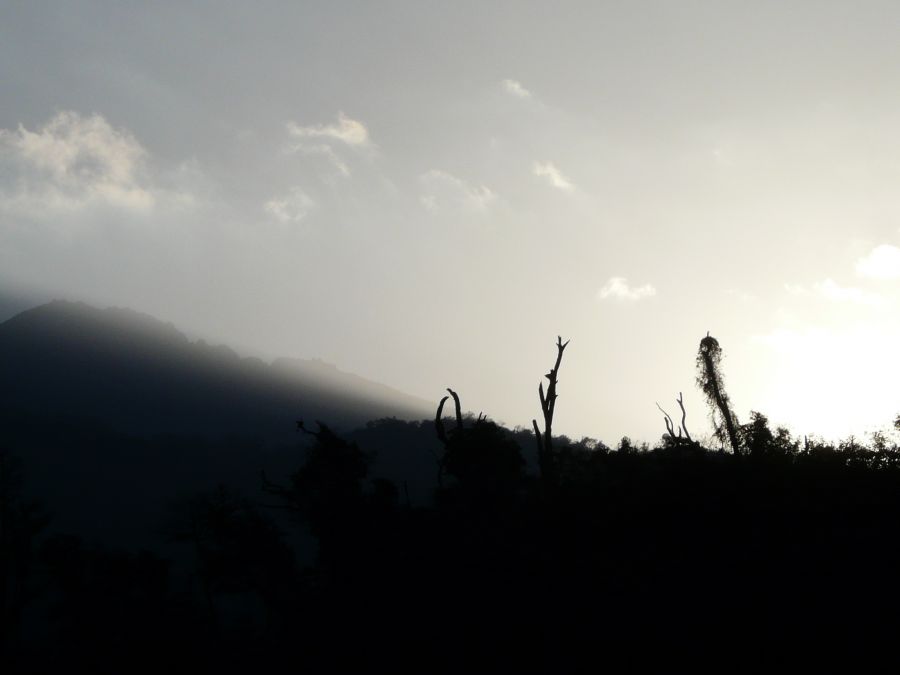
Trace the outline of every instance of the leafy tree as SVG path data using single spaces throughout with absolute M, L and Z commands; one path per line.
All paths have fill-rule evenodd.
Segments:
M 747 451 L 752 456 L 772 456 L 777 455 L 781 456 L 795 454 L 799 446 L 798 442 L 792 438 L 789 431 L 783 427 L 778 427 L 774 433 L 770 428 L 768 418 L 761 413 L 752 410 L 750 414 L 751 419 L 749 423 L 740 426 L 740 436 Z

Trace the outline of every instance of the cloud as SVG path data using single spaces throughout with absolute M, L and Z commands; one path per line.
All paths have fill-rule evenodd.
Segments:
M 519 82 L 512 79 L 504 79 L 501 84 L 504 90 L 509 94 L 518 98 L 524 99 L 528 99 L 532 97 L 532 93 Z
M 560 171 L 552 162 L 542 163 L 535 161 L 533 164 L 533 174 L 539 177 L 546 178 L 550 185 L 558 189 L 565 191 L 572 191 L 575 187 Z
M 271 199 L 263 204 L 263 209 L 269 216 L 282 223 L 296 223 L 302 221 L 316 205 L 315 201 L 299 187 L 290 188 L 288 193 L 280 197 Z
M 856 270 L 859 275 L 865 277 L 884 280 L 895 280 L 900 279 L 900 248 L 887 244 L 877 246 L 866 256 L 857 261 Z
M 496 194 L 485 185 L 473 186 L 452 174 L 439 170 L 431 170 L 420 176 L 420 181 L 423 190 L 420 200 L 424 207 L 432 213 L 436 213 L 449 209 L 457 209 L 469 213 L 484 214 L 496 200 Z
M 288 132 L 292 137 L 298 139 L 302 142 L 311 139 L 322 139 L 326 141 L 337 141 L 351 147 L 361 148 L 370 146 L 370 139 L 367 127 L 361 122 L 348 117 L 339 111 L 337 122 L 332 124 L 305 126 L 301 126 L 293 122 L 288 122 L 287 126 Z
M 335 146 L 359 152 L 371 152 L 374 148 L 367 128 L 362 122 L 349 118 L 339 111 L 337 123 L 306 126 L 301 126 L 294 122 L 287 122 L 287 131 L 292 140 L 284 150 L 289 153 L 301 152 L 308 155 L 318 155 L 324 157 L 336 170 L 341 177 L 350 177 L 351 173 L 350 164 L 335 150 Z
M 785 284 L 785 290 L 793 296 L 816 296 L 834 302 L 840 302 L 865 305 L 877 305 L 883 302 L 882 296 L 854 287 L 844 287 L 829 278 L 823 281 L 814 283 L 810 289 L 801 285 Z
M 328 145 L 321 144 L 315 146 L 299 148 L 298 149 L 308 154 L 316 154 L 324 156 L 328 161 L 338 172 L 341 176 L 348 177 L 352 174 L 348 164 Z
M 637 287 L 630 287 L 624 277 L 612 277 L 606 283 L 597 293 L 598 300 L 604 300 L 611 299 L 619 301 L 635 302 L 649 297 L 655 296 L 657 292 L 654 286 L 648 283 Z
M 35 216 L 77 211 L 90 206 L 109 206 L 130 211 L 146 212 L 154 206 L 156 195 L 145 179 L 147 151 L 128 131 L 114 128 L 100 115 L 83 116 L 73 111 L 61 111 L 43 126 L 33 131 L 21 125 L 15 130 L 0 129 L 0 210 L 20 216 Z

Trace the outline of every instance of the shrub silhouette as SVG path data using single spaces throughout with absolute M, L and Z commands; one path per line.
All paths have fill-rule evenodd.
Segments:
M 483 497 L 507 495 L 521 478 L 524 461 L 517 443 L 499 426 L 481 415 L 469 427 L 465 426 L 458 395 L 453 390 L 447 389 L 455 400 L 456 424 L 448 433 L 445 429 L 442 418 L 442 410 L 447 397 L 443 398 L 438 406 L 435 422 L 436 433 L 444 446 L 444 454 L 439 460 L 440 470 L 456 479 L 460 488 L 471 494 Z

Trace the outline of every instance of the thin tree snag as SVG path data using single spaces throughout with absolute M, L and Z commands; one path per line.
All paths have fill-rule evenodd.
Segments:
M 445 403 L 449 397 L 445 396 L 440 400 L 435 417 L 435 426 L 437 437 L 442 443 L 446 445 L 447 441 L 446 433 L 442 418 L 443 408 Z
M 689 443 L 694 443 L 687 429 L 686 424 L 686 413 L 683 401 L 683 396 L 681 391 L 679 394 L 677 401 L 682 412 L 681 428 L 684 432 L 685 437 Z
M 436 411 L 435 422 L 435 426 L 436 434 L 442 445 L 446 448 L 448 441 L 442 417 L 443 408 L 449 396 L 444 396 L 440 401 Z M 439 456 L 435 452 L 435 459 L 438 468 L 437 475 L 437 482 L 439 487 L 443 487 L 443 481 L 444 463 L 443 458 Z
M 555 470 L 552 453 L 552 424 L 556 401 L 559 396 L 556 392 L 558 380 L 558 374 L 564 350 L 570 341 L 563 342 L 559 335 L 557 342 L 557 356 L 554 366 L 545 376 L 549 381 L 547 390 L 545 395 L 542 381 L 539 385 L 539 397 L 544 420 L 543 438 L 537 424 L 537 420 L 533 420 L 533 425 L 537 440 L 539 455 L 539 463 L 542 476 L 546 484 L 551 485 L 555 483 Z
M 664 416 L 664 420 L 667 430 L 667 432 L 674 442 L 681 439 L 681 428 L 679 427 L 677 434 L 674 428 L 674 424 L 671 418 L 667 412 L 656 402 L 657 408 L 662 412 Z
M 533 418 L 533 427 L 535 434 L 539 459 L 543 454 L 543 445 L 542 440 L 541 433 L 538 426 L 537 420 Z
M 544 445 L 547 452 L 552 452 L 552 424 L 556 401 L 558 397 L 556 390 L 558 381 L 557 377 L 565 347 L 567 346 L 568 342 L 563 343 L 561 337 L 558 336 L 557 346 L 558 352 L 556 361 L 554 367 L 546 376 L 549 381 L 546 397 L 542 402 L 544 410 L 545 425 L 544 436 Z
M 692 444 L 694 443 L 686 427 L 686 413 L 684 405 L 682 392 L 679 392 L 679 396 L 676 400 L 682 412 L 681 425 L 676 428 L 673 420 L 666 410 L 656 403 L 657 408 L 664 414 L 664 421 L 669 435 L 673 442 L 677 444 L 685 443 Z
M 463 429 L 463 419 L 462 417 L 460 400 L 456 392 L 449 388 L 447 390 L 450 394 L 454 400 L 455 408 L 457 429 Z

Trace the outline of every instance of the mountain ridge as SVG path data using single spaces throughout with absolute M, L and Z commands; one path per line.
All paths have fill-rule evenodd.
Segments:
M 268 363 L 255 357 L 243 357 L 226 345 L 212 345 L 203 340 L 191 340 L 171 323 L 134 310 L 117 307 L 102 309 L 80 302 L 57 300 L 23 311 L 0 324 L 0 382 L 6 383 L 0 395 L 0 403 L 29 412 L 89 416 L 131 433 L 143 431 L 212 434 L 236 434 L 274 438 L 293 428 L 294 418 L 320 419 L 339 428 L 352 428 L 372 419 L 393 416 L 405 419 L 420 419 L 430 416 L 431 403 L 382 384 L 342 370 L 319 359 L 277 358 Z

